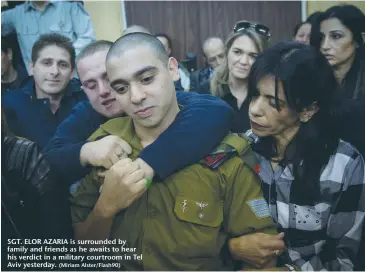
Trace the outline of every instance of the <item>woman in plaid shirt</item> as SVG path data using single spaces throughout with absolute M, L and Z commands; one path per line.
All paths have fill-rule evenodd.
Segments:
M 299 270 L 353 270 L 360 242 L 362 238 L 365 213 L 365 172 L 364 159 L 352 145 L 341 140 L 333 131 L 336 124 L 331 117 L 331 104 L 339 88 L 331 68 L 325 57 L 312 47 L 289 41 L 280 43 L 265 51 L 256 61 L 252 67 L 249 79 L 249 96 L 250 102 L 249 113 L 252 131 L 259 139 L 253 147 L 258 154 L 260 162 L 259 174 L 263 182 L 263 190 L 274 220 L 283 234 L 288 251 L 282 255 L 285 263 L 290 262 Z

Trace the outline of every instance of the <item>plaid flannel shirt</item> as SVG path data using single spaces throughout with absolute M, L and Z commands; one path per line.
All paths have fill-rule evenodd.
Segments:
M 354 263 L 363 234 L 363 229 L 365 210 L 365 171 L 364 160 L 357 150 L 347 142 L 340 141 L 335 155 L 330 158 L 329 162 L 324 168 L 320 177 L 321 200 L 313 206 L 302 206 L 295 203 L 291 185 L 294 179 L 291 163 L 285 166 L 280 165 L 273 171 L 270 162 L 262 156 L 258 155 L 260 162 L 260 176 L 262 180 L 265 197 L 270 207 L 271 214 L 279 229 L 284 231 L 287 244 L 289 261 L 304 271 L 337 270 L 353 270 Z M 251 137 L 253 142 L 257 142 L 258 138 L 249 131 L 246 136 Z

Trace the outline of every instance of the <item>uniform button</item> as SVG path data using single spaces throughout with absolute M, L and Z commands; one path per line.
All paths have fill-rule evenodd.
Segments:
M 157 213 L 158 212 L 154 209 L 150 210 L 149 213 L 150 217 L 156 217 Z
M 203 213 L 199 213 L 198 216 L 199 219 L 203 219 L 204 218 L 204 214 Z

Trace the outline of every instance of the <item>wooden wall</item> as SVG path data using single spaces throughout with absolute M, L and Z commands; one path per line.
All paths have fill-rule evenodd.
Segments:
M 238 20 L 250 20 L 262 23 L 270 27 L 272 34 L 271 42 L 274 43 L 284 39 L 291 39 L 294 26 L 301 21 L 301 1 L 295 1 L 200 1 L 126 1 L 125 6 L 127 21 L 128 25 L 138 24 L 146 27 L 153 33 L 162 32 L 166 33 L 172 38 L 173 44 L 173 54 L 178 60 L 183 58 L 189 52 L 196 52 L 202 55 L 201 46 L 204 40 L 213 35 L 225 38 Z M 203 65 L 203 57 L 199 58 L 199 66 Z

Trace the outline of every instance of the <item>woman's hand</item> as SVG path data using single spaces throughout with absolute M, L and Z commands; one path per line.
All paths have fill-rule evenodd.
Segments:
M 263 268 L 266 264 L 274 259 L 286 250 L 285 244 L 283 239 L 284 237 L 284 233 L 280 233 L 276 235 L 272 235 L 263 233 L 254 233 L 235 238 L 232 238 L 229 242 L 229 248 L 232 255 L 235 259 L 244 261 L 255 267 L 259 268 Z

